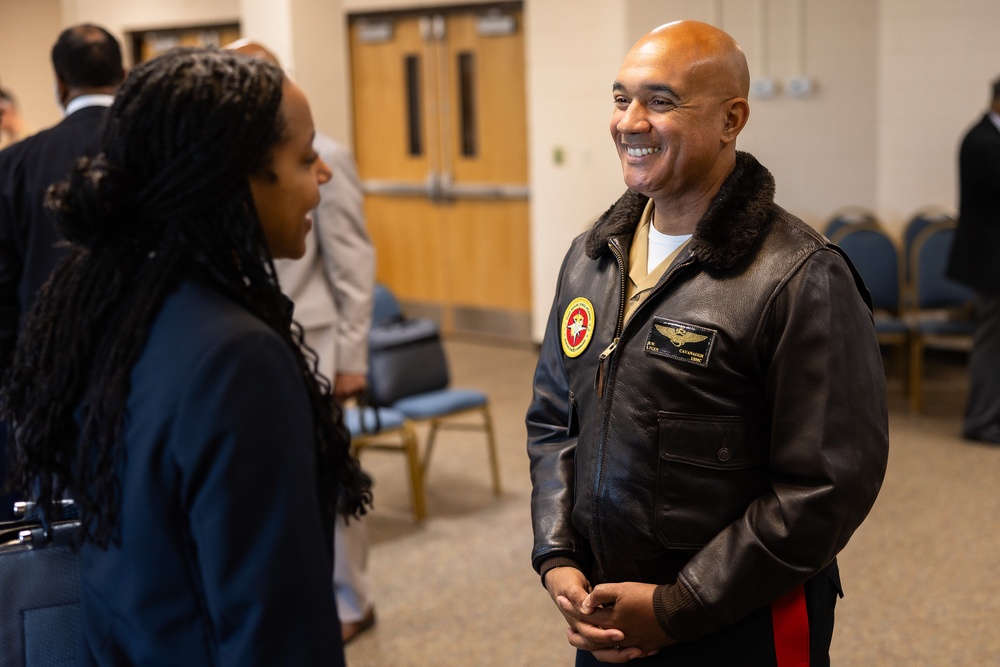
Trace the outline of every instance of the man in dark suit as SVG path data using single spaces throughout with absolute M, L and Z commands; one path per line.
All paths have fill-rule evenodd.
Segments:
M 959 153 L 959 218 L 948 269 L 948 276 L 973 288 L 976 292 L 977 324 L 970 361 L 970 390 L 963 427 L 963 438 L 1000 445 L 1000 77 L 992 85 L 992 99 L 989 111 L 965 136 Z
M 0 374 L 9 367 L 21 321 L 29 310 L 37 292 L 65 252 L 59 243 L 61 236 L 44 211 L 45 192 L 52 183 L 65 179 L 78 158 L 95 155 L 99 150 L 101 129 L 115 90 L 124 77 L 121 49 L 118 40 L 101 26 L 83 24 L 64 29 L 52 49 L 51 56 L 55 73 L 58 98 L 66 115 L 60 123 L 23 140 L 0 152 Z M 10 501 L 0 496 L 0 521 L 8 516 Z M 6 473 L 5 443 L 0 449 L 0 473 Z M 6 443 L 4 425 L 0 424 L 0 442 Z

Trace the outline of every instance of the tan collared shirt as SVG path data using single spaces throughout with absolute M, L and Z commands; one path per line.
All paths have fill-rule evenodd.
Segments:
M 647 273 L 649 227 L 652 223 L 654 206 L 651 198 L 647 203 L 634 234 L 629 255 L 629 279 L 627 283 L 627 300 L 625 315 L 626 322 L 636 307 L 644 301 L 651 290 L 657 283 L 682 250 L 689 244 L 690 238 L 680 245 L 657 265 Z

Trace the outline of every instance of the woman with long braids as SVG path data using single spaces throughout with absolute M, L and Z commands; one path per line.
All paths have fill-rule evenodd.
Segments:
M 65 495 L 77 500 L 83 525 L 82 621 L 86 664 L 285 665 L 342 665 L 344 660 L 330 579 L 332 522 L 338 514 L 361 514 L 370 500 L 370 483 L 349 453 L 349 438 L 326 381 L 314 374 L 315 356 L 306 347 L 276 282 L 272 258 L 301 256 L 310 224 L 308 217 L 330 172 L 312 149 L 313 123 L 304 93 L 273 65 L 228 51 L 186 49 L 172 51 L 134 69 L 110 109 L 100 156 L 78 164 L 70 179 L 49 192 L 49 203 L 72 250 L 46 284 L 27 322 L 3 394 L 3 414 L 13 425 L 10 447 L 13 483 L 44 506 Z

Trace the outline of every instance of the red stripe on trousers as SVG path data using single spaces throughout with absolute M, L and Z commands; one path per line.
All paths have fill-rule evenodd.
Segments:
M 777 663 L 778 667 L 808 667 L 810 663 L 809 654 L 809 627 L 804 588 L 802 584 L 772 603 L 772 617 Z

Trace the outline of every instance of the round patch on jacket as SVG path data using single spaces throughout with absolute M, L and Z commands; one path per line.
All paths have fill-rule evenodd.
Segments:
M 591 340 L 594 323 L 594 311 L 591 302 L 585 298 L 579 297 L 571 302 L 565 311 L 562 322 L 562 334 L 561 338 L 562 348 L 567 357 L 578 357 L 586 348 Z

